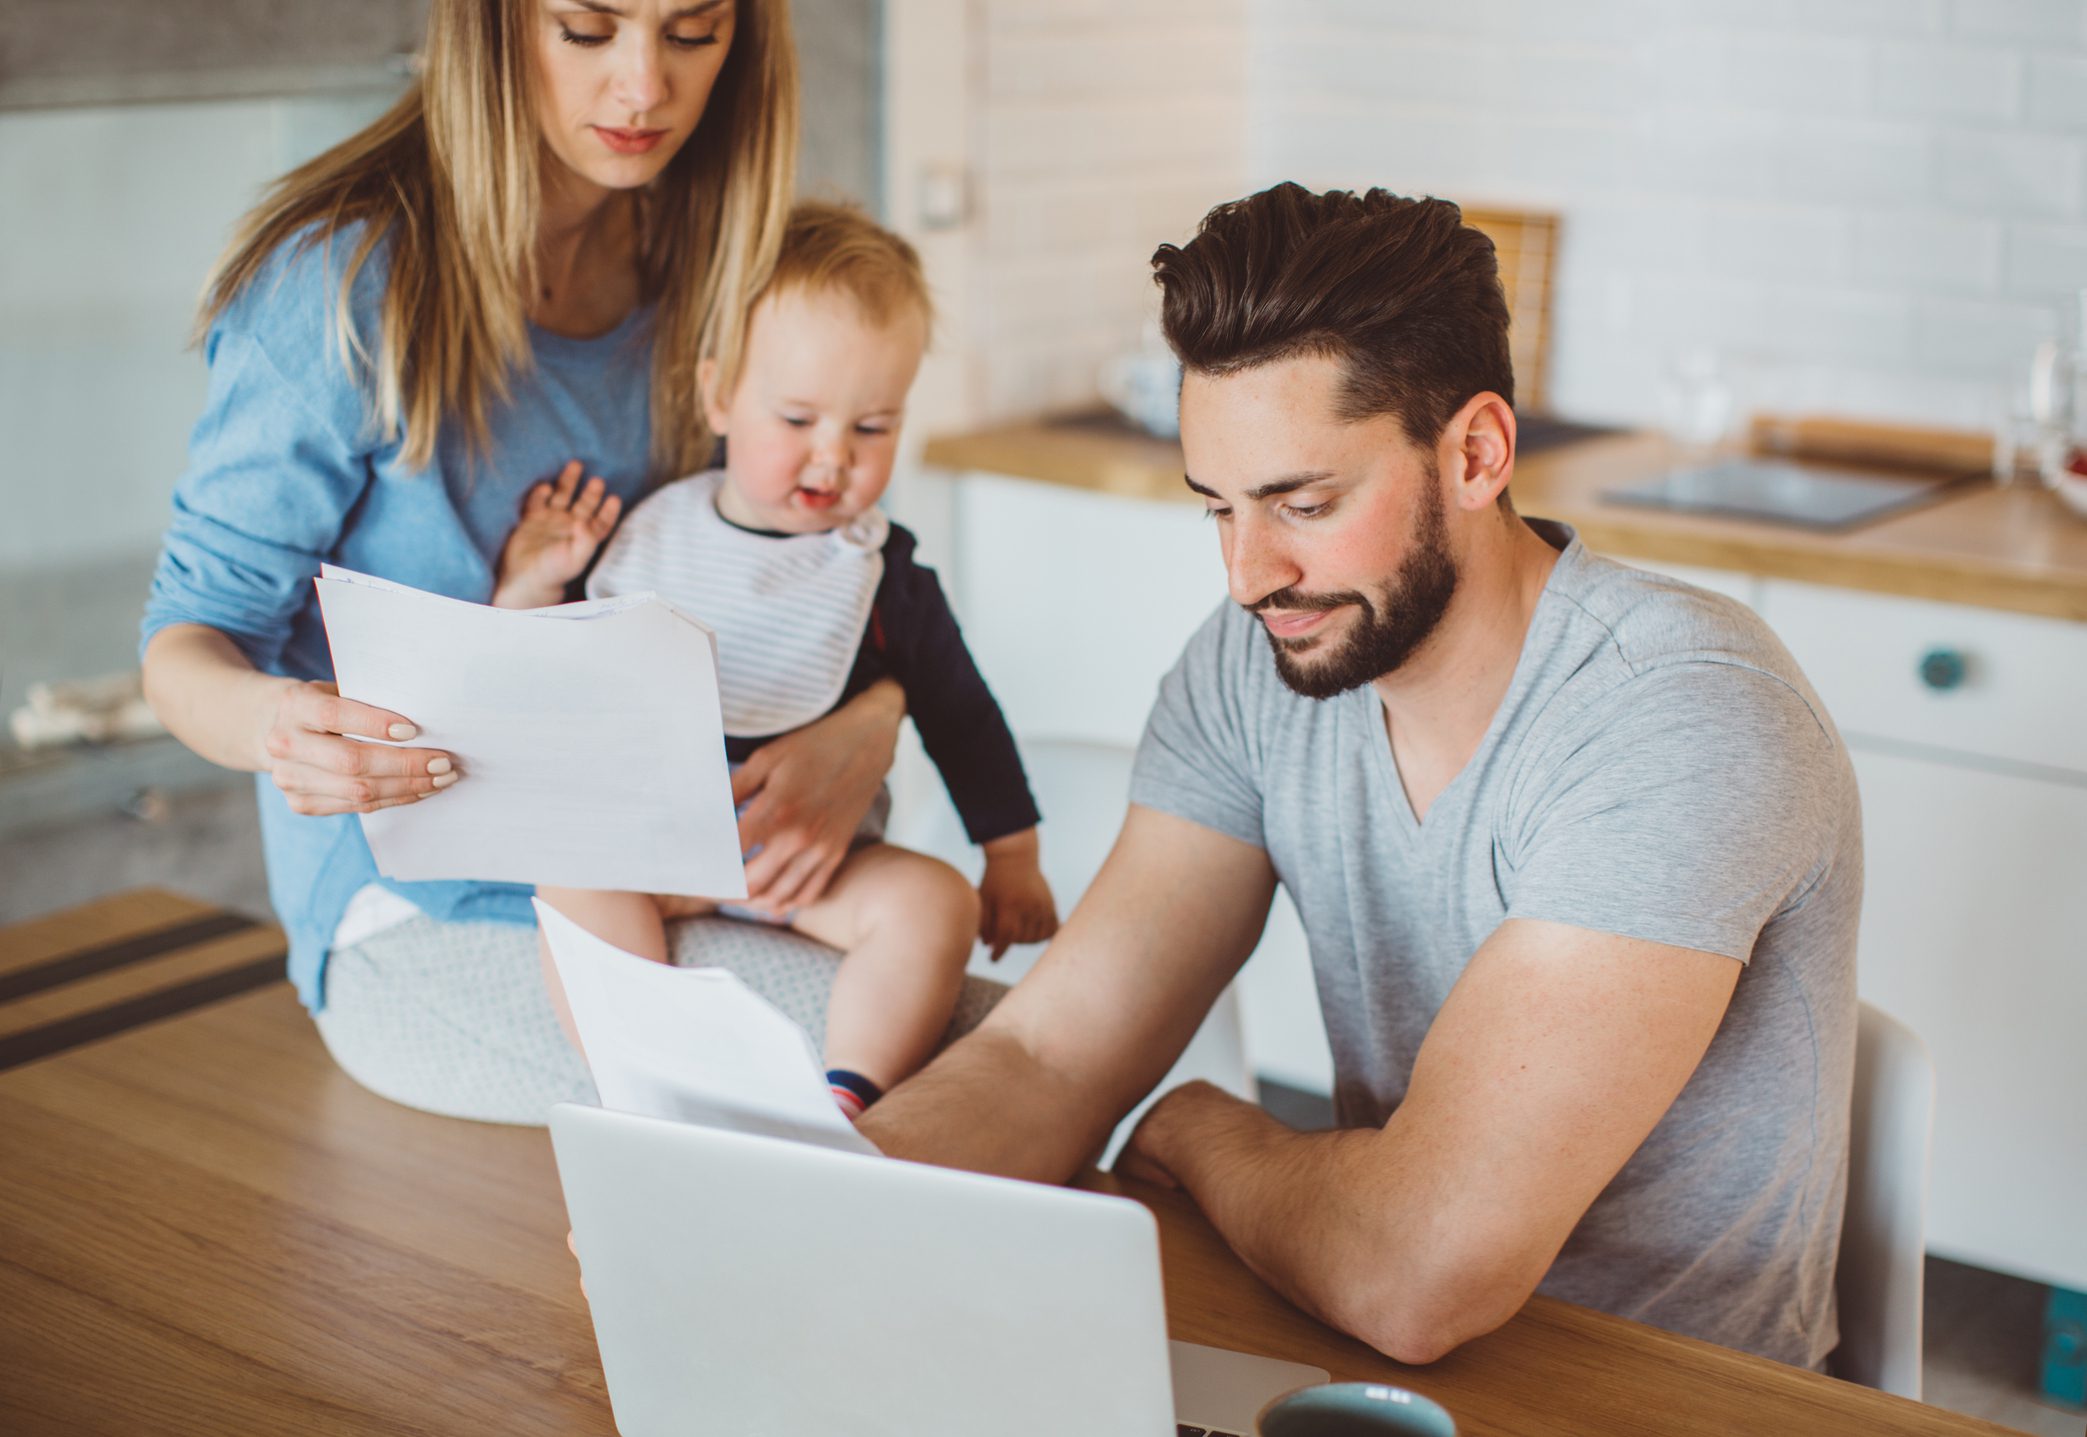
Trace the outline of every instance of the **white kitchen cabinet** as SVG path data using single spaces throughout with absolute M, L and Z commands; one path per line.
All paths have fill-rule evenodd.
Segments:
M 1870 740 L 1915 746 L 1943 760 L 1981 760 L 2087 776 L 2087 625 L 2064 620 L 1773 580 L 1763 587 L 1761 609 L 1810 676 L 1842 729 Z
M 1937 1099 L 1928 1225 L 1929 1247 L 1951 1257 L 2077 1289 L 2087 1284 L 2087 894 L 2077 872 L 2087 860 L 2087 751 L 2079 719 L 2087 704 L 2087 624 L 1770 580 L 1762 585 L 1762 611 L 1803 667 L 1840 728 L 1855 761 L 1865 819 L 1866 880 L 1859 953 L 1861 995 L 1919 1031 L 1935 1058 Z
M 1945 1256 L 2071 1288 L 2087 1290 L 2087 951 L 2087 887 L 2073 875 L 2087 856 L 2087 789 L 1866 749 L 1850 735 L 1864 810 L 1867 877 L 1860 943 L 1859 984 L 1863 998 L 1906 1022 L 1927 1041 L 1936 1068 L 1936 1109 L 1928 1226 L 1929 1247 Z
M 968 475 L 955 487 L 954 550 L 948 563 L 966 638 L 1020 736 L 1136 745 L 1159 683 L 1191 636 L 1227 593 L 1215 530 L 1191 504 L 1130 499 L 987 475 Z

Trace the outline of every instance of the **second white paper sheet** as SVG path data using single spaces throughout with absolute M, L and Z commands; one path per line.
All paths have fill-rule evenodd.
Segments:
M 870 1154 L 878 1152 L 841 1113 L 831 1096 L 816 1050 L 804 1029 L 723 969 L 673 967 L 624 953 L 536 899 L 535 906 L 604 1108 Z
M 453 752 L 463 777 L 424 801 L 362 815 L 362 825 L 381 874 L 403 880 L 468 879 L 734 898 L 747 894 L 718 701 L 714 640 L 707 629 L 652 595 L 525 611 L 504 610 L 443 597 L 328 566 L 317 585 L 340 690 L 346 696 L 402 714 L 422 730 L 410 745 Z

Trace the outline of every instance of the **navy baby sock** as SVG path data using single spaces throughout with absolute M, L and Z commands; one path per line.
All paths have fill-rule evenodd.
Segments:
M 826 1077 L 834 1100 L 851 1122 L 859 1119 L 865 1110 L 882 1096 L 882 1090 L 871 1080 L 850 1070 L 836 1068 L 827 1070 Z

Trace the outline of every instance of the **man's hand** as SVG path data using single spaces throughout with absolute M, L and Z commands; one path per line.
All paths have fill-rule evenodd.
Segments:
M 1584 1213 L 1665 1114 L 1715 1035 L 1741 967 L 1729 958 L 1550 923 L 1513 919 L 1483 943 L 1439 1010 L 1415 1061 L 1404 1099 L 1383 1128 L 1300 1134 L 1206 1083 L 1179 1088 L 1154 1106 L 1133 1136 L 1120 1172 L 1185 1189 L 1250 1268 L 1300 1306 L 1402 1362 L 1426 1363 L 1509 1319 L 1525 1302 Z
M 860 1126 L 863 1134 L 892 1156 L 1038 1181 L 1064 1182 L 1100 1151 L 1114 1125 L 1164 1076 L 1259 938 L 1276 880 L 1261 848 L 1134 803 L 1109 858 L 1036 966 L 978 1027 L 867 1111 Z
M 613 530 L 621 511 L 621 499 L 607 493 L 605 481 L 597 475 L 581 482 L 583 467 L 577 459 L 568 462 L 555 481 L 537 483 L 525 495 L 520 520 L 506 541 L 500 557 L 492 603 L 496 608 L 542 608 L 562 602 L 568 585 L 583 572 L 590 559 Z
M 1212 1094 L 1222 1101 L 1237 1102 L 1212 1084 L 1198 1080 L 1174 1089 L 1159 1099 L 1143 1116 L 1118 1156 L 1113 1171 L 1129 1179 L 1177 1190 L 1181 1185 L 1166 1157 L 1170 1142 L 1179 1132 L 1180 1124 L 1170 1121 L 1180 1116 L 1184 1107 L 1208 1101 Z

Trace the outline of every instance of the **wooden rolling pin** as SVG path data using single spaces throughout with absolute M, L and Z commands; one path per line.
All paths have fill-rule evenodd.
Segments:
M 1953 473 L 1984 472 L 1991 468 L 1993 436 L 1980 431 L 1889 424 L 1823 416 L 1757 415 L 1750 425 L 1750 442 L 1753 452 L 1790 458 Z

